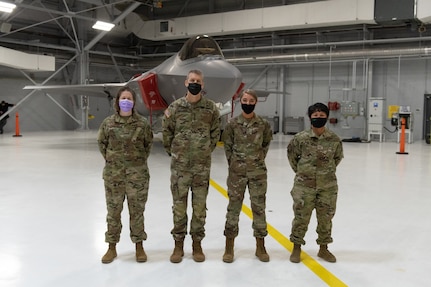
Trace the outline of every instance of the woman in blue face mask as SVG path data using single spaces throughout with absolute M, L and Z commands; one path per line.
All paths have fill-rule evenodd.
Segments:
M 266 206 L 267 178 L 267 171 L 265 163 L 265 159 L 272 139 L 272 131 L 269 122 L 256 114 L 254 110 L 258 98 L 255 90 L 247 89 L 241 96 L 240 100 L 242 111 L 241 115 L 231 119 L 226 126 L 222 136 L 225 152 L 229 167 L 229 172 L 227 181 L 229 201 L 227 209 L 226 220 L 224 234 L 226 237 L 226 243 L 225 252 L 223 256 L 223 261 L 227 263 L 233 262 L 234 256 L 234 240 L 237 236 L 239 231 L 238 227 L 239 219 L 246 188 L 248 188 L 250 195 L 253 218 L 253 234 L 256 239 L 256 250 L 255 254 L 261 262 L 269 262 L 269 256 L 266 251 L 264 243 L 264 239 L 267 234 L 267 225 L 265 212 Z
M 102 258 L 102 263 L 111 263 L 117 255 L 116 250 L 116 245 L 119 241 L 122 227 L 121 220 L 121 211 L 126 197 L 130 216 L 130 238 L 136 246 L 136 262 L 145 262 L 147 258 L 142 243 L 147 237 L 144 226 L 144 212 L 148 194 L 149 182 L 150 177 L 147 162 L 152 144 L 153 136 L 148 120 L 134 111 L 134 104 L 136 100 L 136 95 L 132 89 L 125 87 L 119 90 L 114 105 L 116 112 L 104 120 L 99 128 L 98 139 L 99 149 L 105 161 L 105 166 L 103 172 L 107 210 L 107 230 L 105 234 L 105 240 L 109 245 L 109 249 Z
M 294 220 L 293 218 L 290 240 L 295 245 L 289 260 L 294 263 L 300 263 L 301 245 L 305 244 L 304 238 L 313 209 L 316 211 L 318 236 L 317 243 L 320 247 L 318 254 L 319 257 L 329 262 L 336 262 L 336 258 L 327 248 L 327 244 L 332 243 L 333 240 L 331 236 L 332 226 L 332 219 L 335 214 L 338 189 L 337 181 L 335 173 L 338 165 L 343 157 L 343 152 L 342 143 L 340 139 L 336 134 L 325 127 L 326 122 L 329 114 L 329 109 L 325 104 L 319 103 L 311 105 L 308 109 L 308 115 L 310 119 L 311 129 L 303 131 L 295 135 L 288 145 L 287 150 L 287 154 L 290 165 L 295 173 L 294 185 L 291 191 L 293 202 Z

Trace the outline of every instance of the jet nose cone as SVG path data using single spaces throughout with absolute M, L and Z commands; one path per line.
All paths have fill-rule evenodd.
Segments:
M 204 89 L 208 98 L 209 98 L 216 102 L 225 103 L 228 101 L 230 101 L 237 91 L 240 86 L 242 82 L 242 76 L 240 71 L 236 67 L 229 63 L 223 60 L 212 60 L 210 61 L 202 61 L 195 67 L 204 72 Z

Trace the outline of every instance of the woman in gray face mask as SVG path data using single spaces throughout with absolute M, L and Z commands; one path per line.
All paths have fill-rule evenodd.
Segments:
M 332 219 L 335 214 L 338 189 L 337 181 L 335 173 L 338 165 L 343 157 L 343 152 L 342 143 L 340 139 L 336 134 L 325 127 L 326 122 L 329 114 L 329 109 L 325 104 L 319 103 L 311 105 L 308 109 L 308 114 L 311 124 L 311 129 L 303 131 L 295 135 L 287 147 L 287 154 L 290 165 L 295 173 L 294 185 L 291 193 L 293 201 L 294 220 L 293 218 L 290 240 L 294 245 L 292 253 L 289 260 L 294 263 L 300 263 L 301 245 L 305 244 L 304 238 L 313 209 L 316 209 L 317 225 L 316 230 L 318 234 L 317 243 L 321 247 L 317 255 L 328 262 L 336 262 L 336 258 L 327 248 L 327 244 L 332 243 L 333 240 L 331 236 L 332 226 Z

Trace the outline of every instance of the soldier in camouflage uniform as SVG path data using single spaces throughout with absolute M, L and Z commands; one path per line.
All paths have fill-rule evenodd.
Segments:
M 184 239 L 187 233 L 187 201 L 189 189 L 191 190 L 192 216 L 190 227 L 190 232 L 193 242 L 193 258 L 197 263 L 206 260 L 200 244 L 205 235 L 206 206 L 209 184 L 211 161 L 211 155 L 220 136 L 220 123 L 219 112 L 214 102 L 204 97 L 201 92 L 204 85 L 204 76 L 200 70 L 193 70 L 188 73 L 185 83 L 187 90 L 186 95 L 170 104 L 163 119 L 163 142 L 165 150 L 171 157 L 171 189 L 173 200 L 173 216 L 174 226 L 171 232 L 175 241 L 175 248 L 169 260 L 173 263 L 178 263 L 182 261 Z
M 328 107 L 321 103 L 317 103 L 308 107 L 308 113 L 311 123 L 311 129 L 299 133 L 295 135 L 288 145 L 287 150 L 288 159 L 291 167 L 296 174 L 292 191 L 294 218 L 292 224 L 290 239 L 294 246 L 290 259 L 290 261 L 296 263 L 300 262 L 301 245 L 305 244 L 304 237 L 307 230 L 310 219 L 313 209 L 316 209 L 318 239 L 316 243 L 320 245 L 318 256 L 329 262 L 336 262 L 335 256 L 327 249 L 327 245 L 333 241 L 331 236 L 332 226 L 332 219 L 335 213 L 338 189 L 336 174 L 336 168 L 343 157 L 343 152 L 342 143 L 340 139 L 336 134 L 325 127 L 329 113 Z
M 229 203 L 227 209 L 226 220 L 224 234 L 226 237 L 226 243 L 225 252 L 223 256 L 223 261 L 227 263 L 233 262 L 234 254 L 234 238 L 237 237 L 239 230 L 238 224 L 246 187 L 249 191 L 253 216 L 253 224 L 254 236 L 256 239 L 256 251 L 255 255 L 263 262 L 268 262 L 269 258 L 264 245 L 264 238 L 267 234 L 267 227 L 265 211 L 266 205 L 267 179 L 267 169 L 265 164 L 265 160 L 272 137 L 272 131 L 268 121 L 254 113 L 254 109 L 257 102 L 257 95 L 254 90 L 248 89 L 241 96 L 240 101 L 242 109 L 242 114 L 230 120 L 227 125 L 223 133 L 223 138 L 225 152 L 229 167 L 229 174 L 227 180 Z
M 121 214 L 123 207 L 123 203 L 126 197 L 130 216 L 130 236 L 136 247 L 136 260 L 144 263 L 147 259 L 141 242 L 147 238 L 144 226 L 144 212 L 148 194 L 149 182 L 150 177 L 147 162 L 153 139 L 153 134 L 148 121 L 134 110 L 134 104 L 136 100 L 136 93 L 127 86 L 119 90 L 114 105 L 116 113 L 106 118 L 102 123 L 99 129 L 98 138 L 99 149 L 105 160 L 103 175 L 107 208 L 107 231 L 105 235 L 105 241 L 109 243 L 109 248 L 102 259 L 102 263 L 110 263 L 117 256 L 116 245 L 119 241 L 122 227 L 121 220 Z

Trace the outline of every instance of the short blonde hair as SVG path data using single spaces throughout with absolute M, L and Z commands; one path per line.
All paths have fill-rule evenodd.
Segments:
M 248 94 L 252 96 L 256 101 L 256 102 L 258 101 L 258 97 L 256 91 L 252 89 L 246 89 L 246 91 L 245 89 L 241 95 L 240 100 L 241 100 L 244 95 L 244 94 Z
M 192 69 L 194 70 L 190 70 L 187 75 L 187 80 L 189 77 L 189 75 L 193 73 L 194 74 L 199 75 L 202 79 L 202 80 L 204 79 L 204 75 L 203 72 L 197 69 Z

